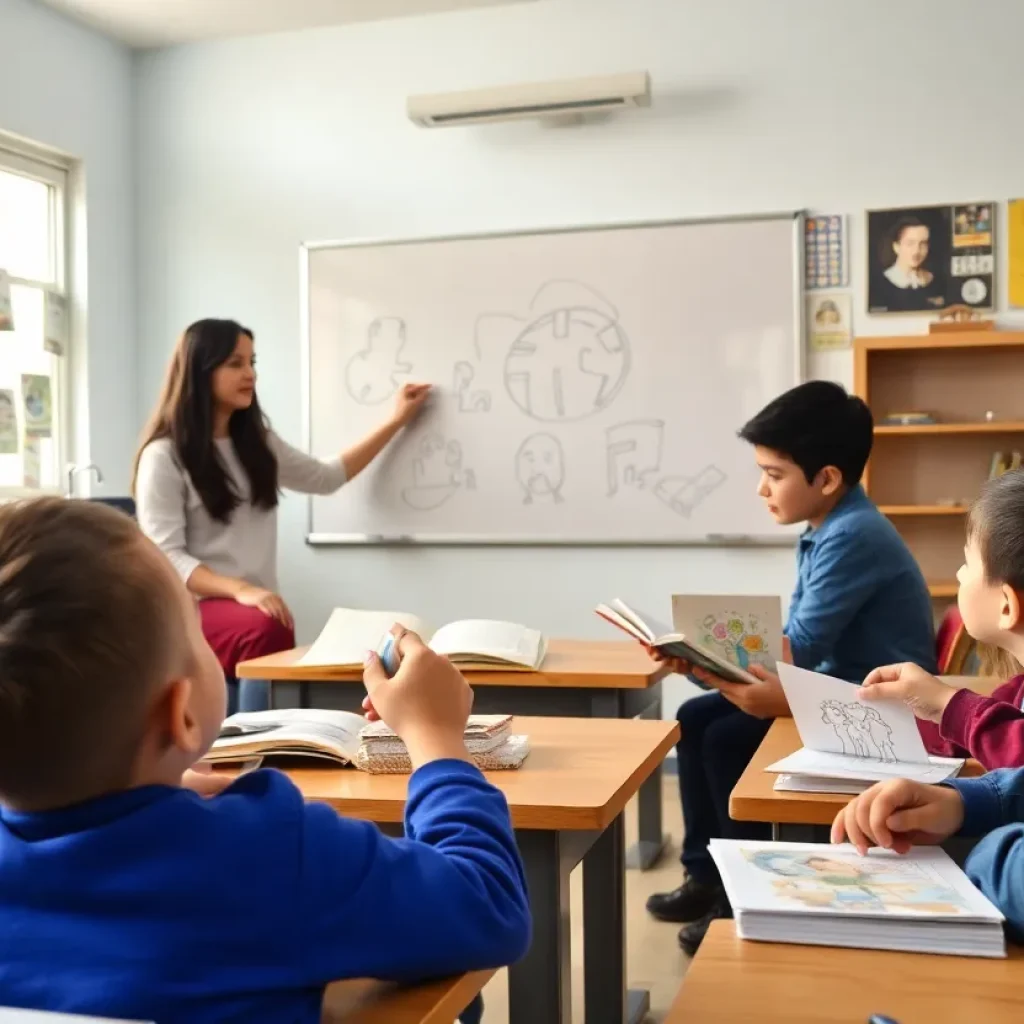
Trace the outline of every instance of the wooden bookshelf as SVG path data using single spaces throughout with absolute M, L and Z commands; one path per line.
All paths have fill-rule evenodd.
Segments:
M 855 392 L 869 404 L 876 422 L 874 448 L 864 480 L 867 492 L 896 526 L 917 559 L 937 605 L 956 598 L 956 573 L 961 563 L 966 513 L 989 474 L 993 452 L 1024 451 L 1024 421 L 1020 417 L 1020 395 L 1024 386 L 1024 333 L 981 329 L 915 336 L 857 338 L 855 346 Z M 887 415 L 915 411 L 935 417 L 935 424 L 881 425 Z

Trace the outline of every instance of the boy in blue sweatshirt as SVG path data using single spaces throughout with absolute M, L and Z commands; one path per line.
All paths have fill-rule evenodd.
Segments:
M 906 854 L 913 845 L 935 845 L 957 833 L 966 836 L 984 836 L 966 860 L 965 871 L 972 882 L 1005 916 L 1008 936 L 1015 942 L 1024 941 L 1024 769 L 999 769 L 977 778 L 966 778 L 936 787 L 901 779 L 878 784 L 853 800 L 834 820 L 831 838 L 836 844 L 847 839 L 863 854 L 873 845 Z
M 761 476 L 758 491 L 772 517 L 780 524 L 808 523 L 797 548 L 797 579 L 785 631 L 794 664 L 858 683 L 876 666 L 919 659 L 934 670 L 935 653 L 931 603 L 927 587 L 915 560 L 896 531 L 859 486 L 873 442 L 873 416 L 864 402 L 833 382 L 811 381 L 792 389 L 769 404 L 740 430 L 740 437 L 752 445 Z M 679 933 L 680 948 L 692 956 L 713 920 L 732 913 L 707 846 L 711 838 L 768 839 L 769 826 L 731 821 L 728 797 L 776 717 L 790 713 L 778 676 L 754 667 L 760 683 L 744 685 L 697 673 L 714 692 L 684 702 L 677 712 L 682 734 L 676 749 L 685 830 L 681 858 L 687 878 L 675 891 L 652 895 L 647 909 L 660 920 L 688 923 Z M 671 668 L 687 673 L 691 666 L 677 662 Z
M 524 878 L 505 799 L 470 762 L 462 737 L 473 696 L 460 673 L 411 634 L 400 632 L 401 667 L 390 681 L 372 655 L 366 667 L 367 711 L 389 723 L 404 740 L 413 762 L 403 840 L 389 840 L 371 823 L 341 818 L 326 805 L 308 804 L 287 777 L 271 770 L 249 773 L 231 784 L 190 770 L 217 736 L 225 710 L 224 675 L 203 637 L 194 603 L 161 553 L 119 512 L 81 501 L 44 499 L 0 507 L 0 947 L 0 1005 L 177 1024 L 235 1020 L 251 1022 L 319 1022 L 323 989 L 334 979 L 363 976 L 407 981 L 514 962 L 528 947 L 530 926 Z

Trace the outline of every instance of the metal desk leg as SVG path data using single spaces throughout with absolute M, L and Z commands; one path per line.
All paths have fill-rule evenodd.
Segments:
M 583 858 L 585 1006 L 587 1024 L 638 1024 L 649 1011 L 649 992 L 637 990 L 626 992 L 625 882 L 624 827 L 621 813 L 603 832 Z
M 644 872 L 658 862 L 667 845 L 667 839 L 663 833 L 662 817 L 663 777 L 662 767 L 660 763 L 653 773 L 641 786 L 638 793 L 638 842 L 628 850 L 626 863 L 629 868 L 638 868 Z
M 509 1019 L 512 1024 L 571 1024 L 571 968 L 569 887 L 568 882 L 570 866 L 564 862 L 560 833 L 551 831 L 521 830 L 516 835 L 524 864 L 533 920 L 533 940 L 527 955 L 509 969 Z

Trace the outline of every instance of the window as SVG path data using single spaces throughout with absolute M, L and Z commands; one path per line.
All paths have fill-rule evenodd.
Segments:
M 53 163 L 6 148 L 0 138 L 0 497 L 44 490 L 59 490 L 69 451 L 67 428 L 69 422 L 68 397 L 67 233 L 65 229 L 67 171 Z

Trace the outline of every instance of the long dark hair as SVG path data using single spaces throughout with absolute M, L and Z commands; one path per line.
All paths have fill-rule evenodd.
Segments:
M 233 487 L 215 446 L 213 437 L 214 399 L 212 389 L 212 373 L 230 358 L 235 349 L 240 333 L 254 339 L 251 331 L 232 320 L 204 319 L 191 324 L 184 332 L 174 352 L 158 402 L 143 433 L 135 459 L 132 489 L 134 495 L 142 450 L 155 439 L 170 438 L 177 462 L 190 477 L 210 517 L 226 524 L 242 500 Z M 278 463 L 267 441 L 268 427 L 255 394 L 249 407 L 235 411 L 229 421 L 229 433 L 236 453 L 249 479 L 252 505 L 271 510 L 278 504 Z

